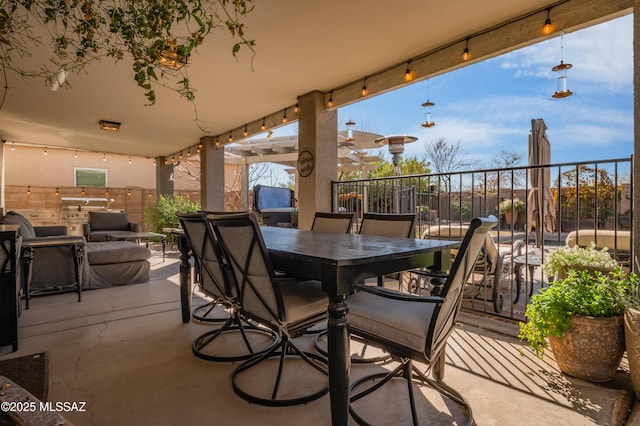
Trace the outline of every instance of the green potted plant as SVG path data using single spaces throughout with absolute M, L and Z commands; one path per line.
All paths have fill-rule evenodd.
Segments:
M 516 222 L 520 213 L 525 213 L 526 209 L 526 204 L 518 198 L 517 198 L 503 200 L 498 206 L 499 212 L 505 215 L 505 221 L 509 224 L 515 225 Z
M 563 279 L 567 277 L 570 270 L 576 270 L 599 271 L 603 273 L 608 273 L 613 271 L 618 264 L 612 257 L 607 248 L 597 250 L 595 245 L 592 241 L 587 247 L 571 246 L 564 246 L 552 252 L 545 258 L 545 262 L 542 268 L 549 277 L 557 279 Z
M 616 267 L 612 273 L 584 270 L 570 270 L 567 277 L 556 281 L 544 291 L 533 296 L 525 312 L 527 322 L 520 323 L 519 337 L 528 341 L 532 350 L 538 357 L 543 358 L 544 350 L 550 346 L 560 370 L 571 376 L 596 382 L 610 381 L 617 370 L 625 348 L 623 318 L 627 294 L 638 282 L 638 275 L 625 273 L 621 267 Z
M 632 384 L 637 398 L 640 398 L 640 280 L 633 280 L 625 299 L 624 326 L 625 342 L 629 367 Z

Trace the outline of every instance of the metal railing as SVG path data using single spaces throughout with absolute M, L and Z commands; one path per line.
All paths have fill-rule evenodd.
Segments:
M 540 268 L 549 252 L 567 244 L 592 241 L 599 247 L 607 244 L 612 255 L 626 265 L 631 257 L 632 177 L 632 157 L 588 162 L 581 162 L 420 175 L 410 175 L 348 181 L 333 182 L 333 211 L 356 212 L 355 232 L 363 212 L 400 213 L 416 213 L 416 238 L 432 238 L 461 239 L 465 225 L 474 217 L 493 215 L 500 217 L 499 224 L 493 232 L 493 239 L 504 263 L 503 271 L 499 276 L 499 288 L 494 291 L 493 280 L 487 278 L 487 271 L 474 275 L 474 287 L 469 289 L 471 296 L 465 299 L 465 308 L 514 320 L 522 320 L 531 292 L 547 285 L 550 280 Z M 520 210 L 517 203 L 511 203 L 512 207 L 501 211 L 505 200 L 521 200 L 525 210 Z M 516 269 L 521 272 L 521 277 L 516 281 Z

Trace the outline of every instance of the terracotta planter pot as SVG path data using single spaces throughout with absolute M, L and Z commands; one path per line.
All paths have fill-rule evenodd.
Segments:
M 516 224 L 519 215 L 518 211 L 505 211 L 504 213 L 505 217 L 505 221 L 507 224 L 514 225 Z
M 637 398 L 640 398 L 640 311 L 632 308 L 626 308 L 624 317 L 625 331 L 625 340 L 628 360 L 632 384 Z
M 549 339 L 555 359 L 561 371 L 566 374 L 574 377 L 595 382 L 603 382 L 610 381 L 615 374 L 622 358 L 625 349 L 624 320 L 622 315 L 617 317 L 590 317 L 573 315 L 572 323 L 568 330 L 564 332 L 562 337 L 550 337 Z

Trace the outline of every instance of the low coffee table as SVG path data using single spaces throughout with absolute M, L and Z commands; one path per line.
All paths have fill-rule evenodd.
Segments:
M 109 232 L 106 236 L 106 240 L 129 241 L 135 241 L 137 242 L 144 241 L 147 248 L 148 248 L 150 240 L 155 239 L 160 239 L 162 245 L 163 263 L 165 259 L 166 245 L 166 235 L 158 233 L 150 232 L 141 232 L 119 231 L 115 231 L 113 232 Z

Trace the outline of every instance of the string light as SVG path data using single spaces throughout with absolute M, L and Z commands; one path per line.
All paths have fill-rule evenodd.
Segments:
M 332 97 L 333 91 L 331 91 L 330 94 L 328 101 L 328 107 L 333 107 L 334 105 L 333 99 Z
M 555 27 L 552 23 L 550 18 L 550 14 L 551 8 L 547 8 L 547 18 L 544 25 L 542 29 L 542 34 L 544 35 L 548 35 L 554 32 L 555 31 Z
M 405 82 L 409 82 L 413 80 L 413 73 L 410 68 L 411 61 L 408 61 L 407 64 L 404 77 Z
M 46 157 L 48 153 L 47 151 L 47 147 L 44 148 L 44 153 L 43 153 Z
M 264 116 L 262 122 L 261 126 L 261 130 L 265 130 L 266 128 L 265 119 Z
M 299 104 L 297 101 L 294 108 L 294 113 L 297 113 L 295 114 L 299 113 Z
M 11 151 L 14 151 L 15 150 L 15 146 L 13 142 L 11 144 Z
M 467 38 L 465 48 L 462 55 L 462 60 L 464 61 L 468 61 L 470 58 L 470 54 L 468 44 L 469 46 L 469 38 Z
M 285 107 L 283 116 L 282 121 L 284 123 L 286 123 L 288 121 L 287 116 L 287 110 Z
M 183 158 L 182 150 L 179 154 L 179 160 L 182 160 Z
M 27 195 L 30 195 L 31 193 L 31 188 L 32 187 L 28 186 L 27 191 Z
M 55 191 L 55 195 L 58 196 L 59 194 L 59 188 L 56 187 Z
M 229 142 L 233 142 L 234 139 L 233 138 L 232 132 L 230 132 L 229 135 L 228 140 Z
M 105 195 L 109 195 L 109 190 L 110 189 L 106 188 L 105 193 Z
M 106 160 L 106 152 L 105 154 L 104 152 L 102 161 L 105 162 L 106 162 L 107 158 Z
M 81 195 L 85 195 L 85 189 L 83 186 L 81 189 Z
M 78 154 L 77 149 L 74 154 L 74 158 L 78 159 L 76 158 L 78 158 Z
M 128 164 L 132 164 L 132 158 L 133 157 L 129 156 Z
M 363 84 L 361 92 L 362 96 L 367 96 L 368 92 L 368 90 L 366 84 L 366 77 L 363 81 Z
M 153 162 L 153 166 L 156 166 L 157 164 L 156 160 L 154 158 Z
M 175 154 L 173 154 L 172 157 L 171 162 L 174 163 L 175 163 Z
M 128 187 L 128 190 L 127 195 L 130 196 L 131 196 L 131 191 Z
M 243 134 L 244 137 L 247 137 L 248 135 L 247 123 L 246 125 L 245 123 Z

